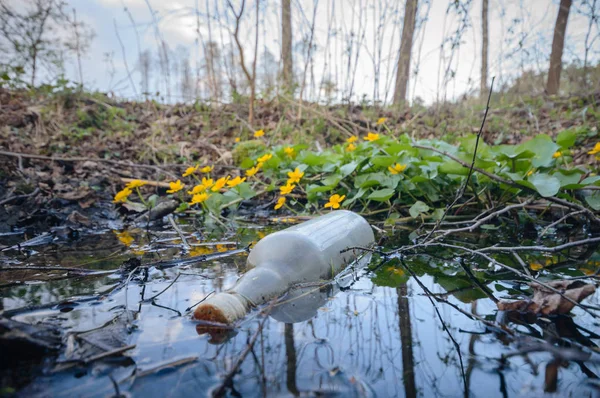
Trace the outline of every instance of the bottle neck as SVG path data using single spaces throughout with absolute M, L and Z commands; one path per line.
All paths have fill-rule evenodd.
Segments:
M 286 292 L 290 284 L 280 273 L 274 270 L 272 264 L 261 264 L 261 266 L 250 270 L 241 277 L 236 284 L 229 292 L 236 293 L 245 298 L 253 306 L 257 306 L 281 295 Z

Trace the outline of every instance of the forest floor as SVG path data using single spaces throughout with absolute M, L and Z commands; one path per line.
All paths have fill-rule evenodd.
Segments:
M 4 205 L 0 215 L 1 229 L 6 230 L 32 222 L 31 214 L 50 208 L 57 224 L 67 219 L 83 223 L 92 214 L 114 211 L 110 201 L 125 179 L 147 179 L 165 187 L 191 165 L 198 164 L 237 170 L 240 158 L 238 142 L 252 141 L 254 130 L 265 130 L 264 142 L 267 146 L 279 144 L 304 144 L 318 152 L 322 148 L 341 143 L 351 136 L 363 136 L 370 131 L 379 132 L 383 128 L 375 123 L 381 118 L 386 118 L 386 133 L 394 137 L 406 133 L 415 139 L 428 138 L 454 143 L 463 135 L 478 133 L 485 108 L 484 104 L 478 102 L 426 107 L 416 106 L 402 111 L 368 106 L 320 106 L 287 101 L 257 102 L 254 125 L 247 124 L 247 104 L 235 104 L 212 106 L 201 104 L 163 105 L 153 101 L 139 102 L 120 102 L 98 93 L 93 94 L 69 90 L 44 94 L 1 90 L 0 98 L 0 203 L 12 205 L 20 211 L 7 214 Z M 536 97 L 509 102 L 500 95 L 494 96 L 481 139 L 488 144 L 518 144 L 538 134 L 546 134 L 553 138 L 566 129 L 575 130 L 580 139 L 572 160 L 577 165 L 589 161 L 585 155 L 598 139 L 598 123 L 600 119 L 600 93 L 577 97 Z

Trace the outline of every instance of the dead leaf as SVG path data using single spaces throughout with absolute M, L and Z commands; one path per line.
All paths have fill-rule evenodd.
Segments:
M 81 224 L 79 225 L 89 226 L 90 222 L 89 218 L 76 211 L 72 211 L 67 218 L 67 220 L 75 224 Z
M 558 294 L 536 282 L 529 283 L 529 286 L 533 289 L 534 293 L 531 300 L 505 301 L 501 301 L 497 303 L 498 309 L 502 311 L 516 311 L 533 313 L 537 315 L 557 315 L 569 313 L 575 305 L 573 302 L 567 300 L 566 297 L 578 303 L 595 292 L 596 290 L 595 286 L 578 280 L 560 280 L 546 283 L 546 285 L 560 291 L 562 295 Z

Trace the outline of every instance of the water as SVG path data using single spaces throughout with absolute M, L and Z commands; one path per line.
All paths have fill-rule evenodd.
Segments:
M 465 396 L 465 384 L 471 396 L 541 396 L 556 390 L 560 396 L 594 396 L 598 391 L 591 374 L 600 375 L 600 367 L 595 356 L 582 363 L 555 360 L 549 352 L 516 353 L 535 334 L 551 342 L 554 334 L 569 333 L 567 341 L 586 341 L 576 334 L 576 325 L 597 332 L 599 322 L 577 307 L 570 317 L 550 318 L 528 326 L 522 319 L 508 324 L 522 332 L 514 338 L 469 317 L 446 303 L 432 303 L 415 279 L 406 274 L 397 259 L 382 265 L 373 273 L 357 272 L 357 281 L 342 291 L 335 285 L 305 287 L 299 299 L 287 295 L 287 303 L 274 308 L 267 320 L 256 310 L 234 329 L 208 335 L 185 311 L 210 293 L 231 287 L 246 265 L 244 253 L 200 263 L 161 270 L 151 270 L 145 284 L 133 274 L 126 288 L 123 283 L 130 273 L 66 278 L 62 271 L 49 278 L 38 272 L 1 272 L 1 307 L 7 311 L 35 305 L 12 318 L 30 324 L 44 323 L 59 326 L 70 337 L 56 361 L 102 353 L 108 349 L 136 345 L 123 356 L 119 355 L 84 364 L 63 363 L 58 370 L 49 357 L 4 364 L 1 377 L 3 390 L 25 396 L 110 396 L 117 391 L 133 396 L 204 396 L 219 387 L 242 353 L 248 354 L 226 391 L 229 396 L 335 396 L 346 397 L 437 396 L 450 397 Z M 131 256 L 141 256 L 144 264 L 181 256 L 178 237 L 166 231 L 154 231 L 149 239 L 141 229 L 123 235 L 111 231 L 33 248 L 27 253 L 3 252 L 13 265 L 58 265 L 99 270 L 116 269 Z M 406 260 L 426 288 L 463 311 L 491 321 L 497 319 L 496 305 L 481 291 L 473 288 L 446 253 L 437 251 L 430 256 L 419 256 Z M 199 231 L 190 241 L 197 255 L 243 247 L 286 225 L 270 226 L 247 224 L 231 233 Z M 487 286 L 497 298 L 508 297 L 518 287 L 512 275 L 498 273 Z M 582 264 L 567 264 L 553 274 L 582 275 Z M 140 302 L 166 289 L 177 278 L 175 282 L 152 302 Z M 585 301 L 598 306 L 598 293 Z M 387 245 L 394 247 L 406 241 L 405 236 Z M 256 336 L 256 342 L 248 352 L 248 342 Z M 13 235 L 0 242 L 6 246 Z M 591 337 L 590 344 L 597 344 L 599 339 Z M 552 374 L 558 372 L 556 386 Z

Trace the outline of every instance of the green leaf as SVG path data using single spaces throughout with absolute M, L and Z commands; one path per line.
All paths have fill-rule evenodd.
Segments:
M 590 195 L 589 196 L 585 195 L 585 200 L 588 204 L 593 209 L 597 211 L 600 210 L 600 191 L 596 190 Z
M 367 198 L 371 200 L 382 202 L 389 200 L 394 194 L 396 190 L 387 188 L 383 189 L 372 192 Z
M 564 130 L 558 134 L 556 141 L 557 141 L 557 144 L 561 146 L 561 148 L 565 149 L 570 147 L 574 145 L 577 138 L 577 137 L 576 133 L 572 130 Z
M 440 165 L 438 169 L 440 173 L 449 174 L 462 175 L 466 176 L 468 174 L 469 170 L 468 168 L 464 167 L 455 161 L 453 160 L 448 160 Z
M 241 197 L 247 200 L 255 196 L 256 196 L 256 191 L 254 191 L 249 183 L 244 182 L 238 185 L 234 188 Z
M 555 177 L 547 174 L 539 173 L 531 176 L 528 180 L 535 188 L 540 195 L 544 197 L 548 197 L 553 196 L 557 194 L 561 186 L 560 181 Z
M 409 214 L 410 214 L 412 218 L 417 218 L 421 213 L 425 213 L 426 212 L 430 209 L 428 205 L 421 201 L 418 201 L 414 204 L 413 204 L 409 210 Z
M 348 198 L 343 202 L 343 206 L 345 207 L 349 206 L 357 200 L 363 197 L 367 190 L 362 188 L 358 190 L 358 191 L 352 198 Z
M 393 164 L 396 158 L 391 156 L 375 156 L 371 158 L 371 163 L 375 166 L 381 167 L 386 169 Z
M 432 214 L 433 219 L 436 221 L 437 221 L 441 220 L 444 215 L 445 211 L 445 209 L 440 208 L 436 208 Z
M 532 166 L 537 168 L 538 167 L 547 167 L 552 163 L 553 159 L 553 155 L 560 147 L 551 140 L 551 138 L 546 135 L 539 135 L 531 140 L 521 145 L 529 150 L 535 153 L 535 155 L 532 159 Z
M 304 152 L 303 151 L 304 155 L 301 160 L 304 163 L 310 166 L 320 166 L 326 164 L 328 161 L 328 157 L 324 155 L 319 155 L 309 152 Z
M 340 172 L 343 178 L 351 174 L 355 170 L 358 165 L 358 162 L 351 162 L 349 163 L 344 165 L 340 167 Z
M 240 167 L 243 169 L 248 169 L 254 166 L 254 160 L 248 157 L 244 158 L 240 164 Z

